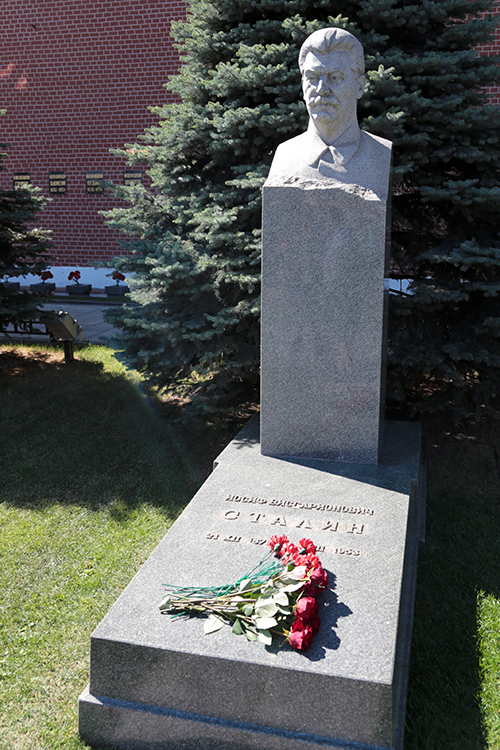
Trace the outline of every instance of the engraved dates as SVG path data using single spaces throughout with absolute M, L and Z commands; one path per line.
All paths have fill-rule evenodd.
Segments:
M 223 542 L 235 544 L 248 544 L 263 547 L 267 546 L 268 538 L 246 537 L 238 535 L 226 535 L 213 532 L 206 533 L 205 539 L 210 541 Z M 344 547 L 329 547 L 325 545 L 316 545 L 317 552 L 323 554 L 323 553 L 348 557 L 359 558 L 364 555 L 361 550 Z

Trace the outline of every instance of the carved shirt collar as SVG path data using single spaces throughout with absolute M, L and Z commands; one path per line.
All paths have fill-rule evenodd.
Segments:
M 309 165 L 321 172 L 324 170 L 344 171 L 345 167 L 357 151 L 360 143 L 360 131 L 359 127 L 356 123 L 352 125 L 344 132 L 336 145 L 330 146 L 323 141 L 313 124 L 310 121 L 308 129 L 304 135 L 305 157 Z

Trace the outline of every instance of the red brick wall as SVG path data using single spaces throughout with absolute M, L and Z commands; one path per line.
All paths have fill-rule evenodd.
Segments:
M 488 45 L 480 45 L 477 50 L 479 56 L 485 56 L 500 55 L 500 24 L 496 29 L 493 43 Z M 500 105 L 500 79 L 499 81 L 499 85 L 488 87 L 488 92 L 490 96 L 491 104 Z M 494 3 L 493 8 L 490 14 L 496 16 L 500 15 L 500 0 Z
M 99 169 L 114 182 L 122 182 L 125 161 L 109 154 L 109 149 L 133 142 L 144 129 L 158 120 L 146 107 L 172 101 L 172 95 L 162 87 L 178 65 L 178 56 L 169 36 L 170 21 L 184 17 L 186 5 L 179 0 L 16 0 L 2 0 L 2 41 L 0 45 L 0 109 L 7 109 L 7 114 L 0 118 L 0 142 L 11 143 L 0 178 L 0 186 L 11 187 L 13 172 L 30 172 L 32 184 L 40 186 L 49 196 L 48 171 L 65 171 L 67 175 L 67 195 L 56 196 L 43 213 L 41 224 L 52 230 L 59 265 L 81 265 L 119 253 L 118 233 L 106 228 L 98 212 L 122 203 L 108 196 L 86 195 L 84 172 Z
M 50 171 L 66 171 L 68 184 L 67 194 L 55 197 L 43 213 L 40 224 L 52 230 L 58 265 L 75 267 L 109 258 L 120 252 L 117 233 L 106 227 L 98 213 L 121 203 L 112 197 L 87 195 L 85 189 L 85 171 L 101 169 L 112 182 L 123 182 L 124 160 L 109 155 L 109 149 L 133 142 L 142 131 L 158 119 L 146 110 L 149 105 L 160 105 L 174 98 L 162 86 L 178 66 L 178 57 L 169 36 L 170 21 L 185 16 L 185 4 L 180 0 L 2 0 L 2 38 L 0 48 L 0 109 L 7 108 L 7 115 L 0 118 L 0 142 L 11 143 L 0 179 L 0 186 L 11 186 L 13 172 L 30 172 L 32 182 L 49 195 L 48 176 Z M 494 44 L 477 50 L 480 55 L 500 54 L 500 32 L 497 28 Z M 491 89 L 492 102 L 500 104 L 500 85 Z M 493 12 L 500 13 L 500 1 Z

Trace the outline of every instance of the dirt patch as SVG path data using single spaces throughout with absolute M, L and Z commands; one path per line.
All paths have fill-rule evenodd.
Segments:
M 61 350 L 51 349 L 34 348 L 22 345 L 14 347 L 0 345 L 0 377 L 7 375 L 10 377 L 22 377 L 34 372 L 46 369 L 51 366 L 64 364 L 64 354 Z

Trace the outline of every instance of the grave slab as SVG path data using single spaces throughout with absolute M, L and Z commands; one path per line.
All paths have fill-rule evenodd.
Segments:
M 92 745 L 109 744 L 124 750 L 247 750 L 318 750 L 323 747 L 350 750 L 401 749 L 417 554 L 422 515 L 418 424 L 388 423 L 382 456 L 378 466 L 303 459 L 286 460 L 260 455 L 258 424 L 254 421 L 219 455 L 213 472 L 91 636 L 90 684 L 79 701 L 79 727 L 82 738 Z M 285 532 L 294 543 L 304 536 L 314 539 L 331 584 L 320 601 L 321 628 L 310 650 L 302 654 L 286 645 L 267 647 L 233 635 L 228 627 L 205 637 L 202 619 L 174 618 L 159 613 L 158 605 L 163 593 L 161 584 L 213 586 L 234 581 L 255 565 L 265 552 L 269 536 Z

